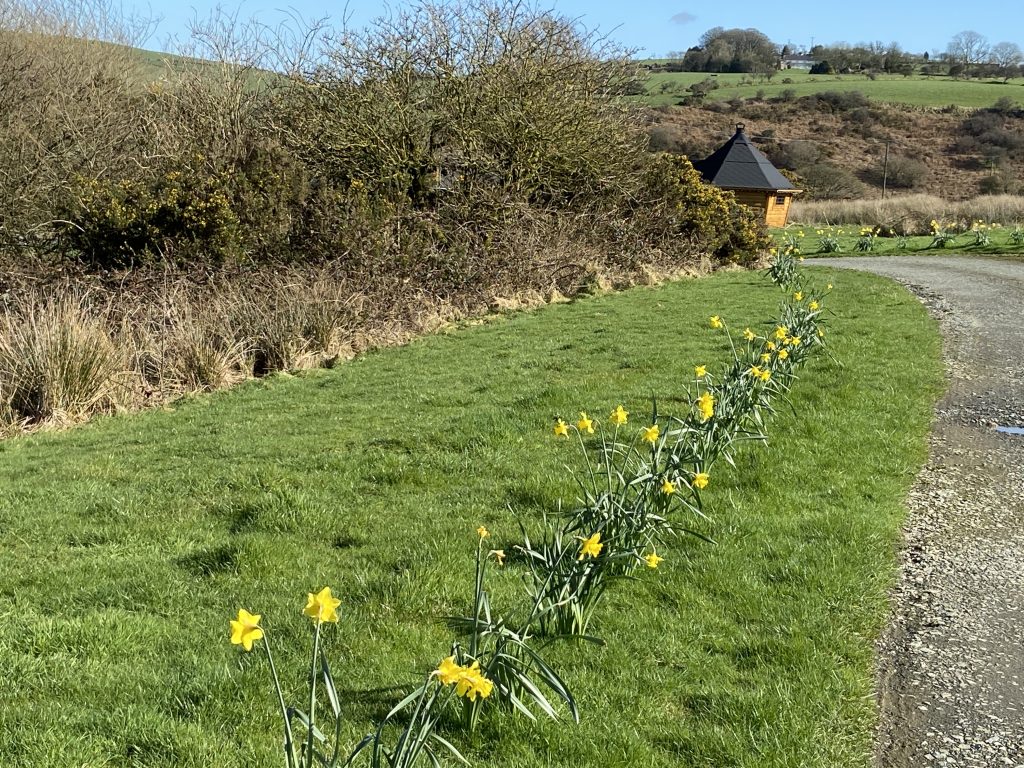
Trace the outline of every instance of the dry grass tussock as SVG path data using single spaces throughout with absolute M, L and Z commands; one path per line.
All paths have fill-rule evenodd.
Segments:
M 967 229 L 975 221 L 1012 225 L 1024 223 L 1024 196 L 1012 195 L 985 195 L 966 200 L 952 201 L 931 195 L 916 194 L 905 196 L 873 200 L 839 200 L 799 201 L 793 204 L 790 220 L 795 223 L 809 224 L 854 225 L 877 226 L 907 235 L 925 235 L 931 233 L 931 221 L 954 222 Z
M 125 403 L 130 397 L 130 371 L 127 362 L 127 345 L 111 317 L 110 308 L 103 300 L 71 291 L 56 298 L 45 298 L 40 292 L 32 292 L 16 300 L 0 318 L 0 412 L 9 426 L 36 423 L 64 423 L 78 421 L 95 412 L 108 411 Z

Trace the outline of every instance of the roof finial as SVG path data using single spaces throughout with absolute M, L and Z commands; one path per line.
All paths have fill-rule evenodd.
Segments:
M 743 133 L 745 128 L 745 124 L 739 121 L 736 125 L 736 129 L 737 133 Z

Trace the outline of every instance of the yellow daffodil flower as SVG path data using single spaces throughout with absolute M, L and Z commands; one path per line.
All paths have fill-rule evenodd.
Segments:
M 776 339 L 783 340 L 788 337 L 789 333 L 788 329 L 784 326 L 778 325 L 774 333 Z
M 474 680 L 471 688 L 468 693 L 469 700 L 475 701 L 477 694 L 481 698 L 487 698 L 491 693 L 494 686 L 493 682 L 481 674 L 478 674 Z
M 644 557 L 645 562 L 648 568 L 655 569 L 664 559 L 663 557 L 659 556 L 653 551 Z
M 706 366 L 702 365 L 697 365 L 699 366 L 695 366 L 695 377 L 699 379 L 705 377 L 707 373 Z
M 713 396 L 710 393 L 706 392 L 697 400 L 697 406 L 701 416 L 701 421 L 708 421 L 714 414 L 714 405 L 715 401 Z
M 826 289 L 830 291 L 833 289 L 833 284 L 829 283 L 828 285 L 827 283 Z
M 774 351 L 777 349 L 777 345 L 775 342 L 771 341 L 767 341 L 765 347 L 770 351 Z
M 600 531 L 583 540 L 580 553 L 577 559 L 581 561 L 587 556 L 594 558 L 598 557 L 604 545 L 600 542 Z
M 456 682 L 463 672 L 463 668 L 455 662 L 455 656 L 449 656 L 441 661 L 436 671 L 437 676 L 440 682 L 444 685 L 450 685 Z
M 715 315 L 715 316 L 710 317 L 709 323 L 711 328 L 715 329 L 719 329 L 723 327 L 723 323 L 720 316 Z
M 484 525 L 478 527 L 476 532 L 481 539 L 485 539 L 491 535 Z
M 554 428 L 554 435 L 557 437 L 569 437 L 569 426 L 565 421 L 559 418 Z
M 770 370 L 766 369 L 761 371 L 759 377 L 762 382 L 766 382 L 770 380 L 771 376 Z
M 491 550 L 489 554 L 494 555 L 495 559 L 499 565 L 504 565 L 506 555 L 504 550 Z
M 303 611 L 304 615 L 311 618 L 318 624 L 325 622 L 332 622 L 337 623 L 339 619 L 336 610 L 341 601 L 332 596 L 330 587 L 326 587 L 316 594 L 308 593 L 307 603 Z
M 694 487 L 701 490 L 707 487 L 710 478 L 708 473 L 704 472 L 700 472 L 695 475 L 692 483 Z
M 627 423 L 629 413 L 624 409 L 622 405 L 618 405 L 611 413 L 609 418 L 612 423 L 618 426 Z
M 756 337 L 756 335 L 749 327 L 744 330 L 743 336 L 746 341 L 753 341 Z
M 789 354 L 787 350 L 786 349 L 782 349 L 778 351 L 778 355 L 779 359 L 783 360 L 787 359 Z
M 666 478 L 663 482 L 661 486 L 661 492 L 666 495 L 670 495 L 676 492 L 676 487 L 673 482 Z
M 790 338 L 787 343 L 792 346 L 799 346 L 802 340 L 800 336 L 795 336 Z
M 251 651 L 254 642 L 264 637 L 264 631 L 258 626 L 262 615 L 254 615 L 243 609 L 239 609 L 236 620 L 230 620 L 231 636 L 231 644 L 242 645 L 245 651 Z
M 752 366 L 748 372 L 752 377 L 760 377 L 761 373 L 761 369 L 757 366 Z
M 644 429 L 641 436 L 643 441 L 647 442 L 652 444 L 656 442 L 659 436 L 660 432 L 659 426 L 656 424 Z
M 770 362 L 771 358 L 771 354 L 766 352 L 766 353 L 761 354 L 760 358 L 762 362 L 766 363 Z
M 799 302 L 803 300 L 803 295 L 802 291 L 796 291 L 793 296 L 795 301 Z
M 592 434 L 594 433 L 593 420 L 589 418 L 586 412 L 580 412 L 580 417 L 577 423 L 578 430 L 582 433 Z
M 456 683 L 456 695 L 471 699 L 469 701 L 475 701 L 477 697 L 488 698 L 493 688 L 493 683 L 480 672 L 478 661 L 474 661 L 470 667 L 464 667 L 462 673 Z
M 480 670 L 479 661 L 475 661 L 469 666 L 463 666 L 456 663 L 454 656 L 449 656 L 441 661 L 435 673 L 442 685 L 456 685 L 456 695 L 469 698 L 473 702 L 478 697 L 487 698 L 493 690 L 493 683 L 484 676 Z
M 817 311 L 818 310 L 820 305 L 819 304 L 816 300 L 813 300 L 809 302 L 808 306 L 809 310 L 813 311 Z

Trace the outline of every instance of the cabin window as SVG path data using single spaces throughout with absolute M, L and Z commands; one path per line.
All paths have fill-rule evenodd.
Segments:
M 778 205 L 785 205 L 786 198 L 782 195 L 778 195 L 775 199 L 775 204 Z

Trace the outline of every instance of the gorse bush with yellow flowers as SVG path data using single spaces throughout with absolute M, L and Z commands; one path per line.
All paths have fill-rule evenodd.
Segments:
M 688 407 L 676 416 L 660 412 L 656 401 L 640 417 L 619 403 L 602 418 L 583 410 L 574 418 L 556 417 L 554 438 L 574 442 L 583 458 L 574 474 L 579 491 L 573 506 L 543 516 L 538 534 L 521 522 L 522 542 L 510 553 L 489 547 L 490 531 L 478 527 L 471 607 L 466 616 L 446 617 L 456 639 L 435 668 L 423 673 L 422 683 L 391 708 L 377 728 L 348 750 L 341 748 L 342 705 L 320 640 L 323 624 L 337 622 L 339 602 L 328 588 L 309 594 L 303 613 L 314 623 L 305 708 L 287 705 L 262 617 L 241 609 L 231 625 L 231 641 L 249 651 L 260 644 L 265 651 L 282 720 L 286 768 L 351 765 L 365 755 L 373 768 L 408 768 L 424 761 L 437 766 L 444 754 L 466 763 L 458 748 L 437 730 L 474 732 L 483 719 L 514 713 L 535 721 L 540 715 L 557 720 L 564 710 L 575 723 L 581 718 L 578 705 L 564 678 L 545 661 L 541 650 L 562 637 L 602 643 L 591 631 L 606 592 L 636 582 L 639 571 L 654 571 L 671 558 L 670 550 L 679 536 L 692 535 L 714 544 L 705 531 L 707 495 L 713 490 L 717 462 L 733 463 L 741 444 L 766 441 L 768 424 L 780 398 L 784 398 L 805 362 L 824 347 L 823 306 L 832 286 L 816 289 L 798 268 L 797 255 L 779 253 L 767 274 L 785 293 L 777 318 L 765 328 L 734 333 L 720 314 L 709 317 L 709 328 L 727 337 L 732 356 L 717 374 L 704 362 L 694 365 L 692 377 L 678 386 Z M 529 597 L 516 615 L 493 605 L 487 582 L 492 568 L 519 569 Z
M 102 268 L 121 267 L 159 258 L 174 262 L 198 257 L 212 263 L 222 263 L 242 252 L 238 218 L 229 199 L 228 180 L 221 176 L 174 170 L 156 176 L 150 180 L 125 179 L 115 182 L 79 178 L 79 187 L 74 190 L 75 205 L 65 230 L 66 244 L 80 253 L 85 261 Z

